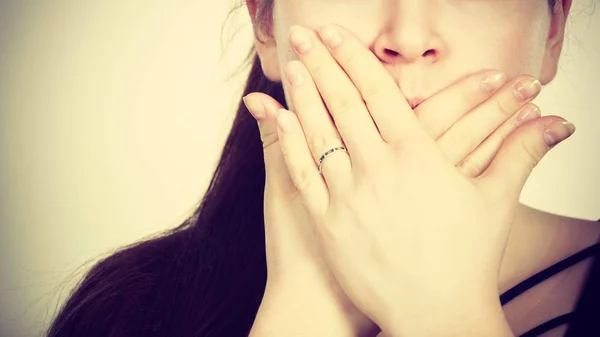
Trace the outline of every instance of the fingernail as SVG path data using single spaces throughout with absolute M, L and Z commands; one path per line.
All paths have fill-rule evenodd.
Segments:
M 529 105 L 521 111 L 517 117 L 518 123 L 522 124 L 530 120 L 536 119 L 537 118 L 541 116 L 541 112 L 537 106 L 533 105 Z
M 246 96 L 242 98 L 244 102 L 244 103 L 249 111 L 253 116 L 256 119 L 260 119 L 265 117 L 265 110 L 264 106 L 259 100 L 249 97 Z
M 503 86 L 507 79 L 505 73 L 495 71 L 488 74 L 484 76 L 482 82 L 481 80 L 480 86 L 483 91 L 491 93 L 497 90 Z
M 339 32 L 335 27 L 331 26 L 328 26 L 320 30 L 319 34 L 321 37 L 323 41 L 328 47 L 332 48 L 336 47 L 341 44 L 342 41 L 341 36 Z
M 544 133 L 544 140 L 549 147 L 551 147 L 559 143 L 570 136 L 575 132 L 576 128 L 573 124 L 567 121 L 563 121 L 561 122 L 554 122 L 548 126 Z
M 540 81 L 536 79 L 532 80 L 533 79 L 526 79 L 528 80 L 521 81 L 514 89 L 513 93 L 516 99 L 520 101 L 524 101 L 533 97 L 538 94 L 541 90 L 542 86 Z
M 312 40 L 307 30 L 300 26 L 295 25 L 290 28 L 289 34 L 289 38 L 292 45 L 295 50 L 300 54 L 308 52 L 313 46 Z

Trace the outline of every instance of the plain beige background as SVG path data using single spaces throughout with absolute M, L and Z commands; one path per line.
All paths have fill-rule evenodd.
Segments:
M 195 207 L 208 183 L 230 126 L 247 69 L 231 82 L 223 81 L 237 66 L 252 44 L 252 34 L 246 9 L 242 7 L 228 24 L 221 39 L 221 27 L 234 1 L 53 1 L 4 1 L 0 2 L 0 117 L 1 157 L 0 252 L 0 336 L 39 336 L 57 307 L 77 278 L 67 276 L 85 262 L 96 258 L 114 248 L 179 224 Z M 600 77 L 600 10 L 591 15 L 587 0 L 575 1 L 572 12 L 558 78 L 544 89 L 536 102 L 545 114 L 558 114 L 573 122 L 578 128 L 574 136 L 550 152 L 535 170 L 522 193 L 522 202 L 547 211 L 587 219 L 600 219 L 600 113 L 596 103 L 600 93 L 597 81 Z M 228 47 L 221 61 L 221 42 Z M 235 38 L 228 42 L 237 28 L 241 29 Z

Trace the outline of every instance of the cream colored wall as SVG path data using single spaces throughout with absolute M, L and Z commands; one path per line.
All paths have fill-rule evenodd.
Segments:
M 234 84 L 223 83 L 223 77 L 235 67 L 250 45 L 252 36 L 245 8 L 240 11 L 238 23 L 244 25 L 220 66 L 220 28 L 233 1 L 26 1 L 0 1 L 0 135 L 1 139 L 0 280 L 0 336 L 36 336 L 46 326 L 58 301 L 62 300 L 76 279 L 66 279 L 77 266 L 111 249 L 179 224 L 195 206 L 206 186 L 233 117 L 233 106 L 239 98 L 241 75 Z M 597 107 L 600 51 L 600 10 L 592 16 L 582 11 L 585 1 L 575 5 L 559 74 L 554 83 L 546 87 L 537 101 L 545 114 L 558 114 L 573 122 L 578 129 L 575 135 L 548 154 L 528 182 L 521 199 L 524 203 L 552 212 L 589 219 L 600 219 L 600 112 Z M 224 36 L 229 37 L 235 30 L 235 19 Z

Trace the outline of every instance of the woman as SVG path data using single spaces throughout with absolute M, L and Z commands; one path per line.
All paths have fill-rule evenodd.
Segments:
M 48 336 L 321 336 L 373 336 L 383 329 L 383 334 L 484 335 L 536 335 L 545 329 L 551 335 L 584 335 L 586 312 L 595 303 L 592 270 L 600 228 L 595 222 L 548 214 L 516 203 L 525 178 L 547 151 L 574 131 L 560 116 L 540 116 L 531 100 L 555 77 L 571 1 L 390 1 L 254 0 L 247 4 L 256 31 L 256 53 L 244 95 L 247 106 L 241 104 L 211 184 L 194 216 L 162 237 L 132 245 L 96 264 L 70 297 L 49 329 Z M 399 189 L 384 189 L 394 171 L 402 184 L 407 176 L 418 183 L 405 189 L 413 194 L 392 194 L 400 203 L 373 203 L 366 190 L 348 189 L 353 166 L 371 170 L 366 181 L 378 192 L 397 193 Z M 325 47 L 316 31 L 333 22 L 343 35 L 340 47 Z M 495 211 L 476 197 L 499 195 L 501 177 L 510 189 L 510 198 Z M 291 47 L 288 30 L 296 25 L 312 38 L 312 50 L 303 51 L 300 43 Z M 276 127 L 276 111 L 284 106 L 298 115 L 282 113 L 279 122 L 290 116 L 295 132 L 286 133 Z M 464 181 L 481 177 L 499 178 L 479 195 Z M 357 198 L 347 207 L 323 213 L 323 207 L 348 194 Z M 294 86 L 286 78 L 289 60 L 304 74 L 302 85 Z M 457 199 L 453 183 L 464 188 L 465 203 L 440 206 Z M 362 258 L 372 239 L 381 240 L 370 261 Z M 382 219 L 400 219 L 389 233 L 381 230 Z M 416 225 L 421 214 L 435 220 L 431 228 Z M 364 234 L 329 240 L 325 236 L 344 233 Z M 412 160 L 393 155 L 410 153 L 410 148 L 427 150 L 412 152 Z M 380 150 L 382 140 L 400 152 Z M 370 263 L 386 259 L 394 269 Z M 325 225 L 335 226 L 338 232 L 324 231 Z M 528 278 L 553 265 L 540 277 Z M 493 68 L 504 75 L 489 77 Z M 388 216 L 396 204 L 401 211 Z M 434 183 L 435 194 L 424 183 Z M 346 151 L 328 151 L 346 145 Z M 393 158 L 372 164 L 376 158 Z M 485 231 L 476 225 L 486 221 Z M 550 320 L 550 326 L 535 327 Z M 372 149 L 378 156 L 367 157 Z M 418 159 L 423 165 L 411 166 Z

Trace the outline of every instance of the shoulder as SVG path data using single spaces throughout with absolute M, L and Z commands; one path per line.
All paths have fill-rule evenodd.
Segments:
M 534 250 L 543 254 L 532 254 L 542 258 L 541 260 L 554 260 L 555 262 L 572 255 L 600 241 L 600 224 L 597 219 L 591 220 L 555 214 L 523 205 L 519 209 L 514 228 L 517 232 L 514 241 L 522 246 L 526 243 L 531 246 Z
M 530 208 L 534 215 L 532 218 L 532 224 L 540 230 L 544 230 L 549 233 L 551 240 L 548 244 L 552 244 L 548 250 L 553 251 L 557 254 L 559 258 L 564 258 L 572 255 L 599 242 L 600 240 L 600 222 L 596 219 L 591 220 L 549 213 L 543 211 Z

